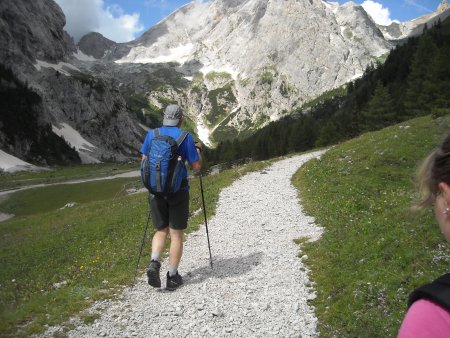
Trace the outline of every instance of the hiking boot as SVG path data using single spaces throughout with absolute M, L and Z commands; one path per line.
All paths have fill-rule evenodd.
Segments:
M 156 288 L 161 288 L 160 271 L 161 263 L 157 261 L 153 260 L 152 260 L 147 271 L 148 280 L 148 284 Z
M 174 290 L 183 284 L 183 280 L 180 274 L 177 271 L 176 275 L 172 276 L 169 275 L 169 272 L 167 272 L 167 276 L 166 289 L 172 291 Z

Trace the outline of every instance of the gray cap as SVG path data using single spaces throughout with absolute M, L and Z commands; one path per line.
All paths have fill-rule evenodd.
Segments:
M 163 125 L 166 126 L 177 126 L 180 120 L 183 115 L 183 111 L 182 111 L 181 107 L 175 104 L 170 104 L 172 105 L 167 106 L 164 113 Z

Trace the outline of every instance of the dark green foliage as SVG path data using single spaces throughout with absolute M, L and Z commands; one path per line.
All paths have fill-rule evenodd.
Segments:
M 391 124 L 395 119 L 394 103 L 391 96 L 386 87 L 385 88 L 381 82 L 382 81 L 378 81 L 373 95 L 370 99 L 366 107 L 362 112 L 363 120 L 364 122 L 363 129 L 370 130 L 376 130 L 381 129 Z
M 163 114 L 163 109 L 155 106 L 151 105 L 145 96 L 141 94 L 132 94 L 127 97 L 127 108 L 134 113 L 137 118 L 144 124 L 151 128 L 155 128 L 162 124 Z
M 431 84 L 433 80 L 429 71 L 432 61 L 437 53 L 437 47 L 430 35 L 425 35 L 420 39 L 411 64 L 411 69 L 407 81 L 407 85 L 405 101 L 405 107 L 409 116 L 418 116 L 423 114 L 423 112 L 430 113 L 430 106 L 429 106 L 431 90 Z
M 211 102 L 212 108 L 211 112 L 208 116 L 208 120 L 212 123 L 215 124 L 219 122 L 221 118 L 224 118 L 228 112 L 227 107 L 228 109 L 228 104 L 220 104 L 220 101 L 231 103 L 229 102 L 236 102 L 236 99 L 233 93 L 232 89 L 231 84 L 227 84 L 226 86 L 212 90 L 208 94 L 209 101 Z
M 11 70 L 0 64 L 0 111 L 0 145 L 3 149 L 7 149 L 10 145 L 14 149 L 19 151 L 18 156 L 22 155 L 26 161 L 42 164 L 57 165 L 73 163 L 79 163 L 80 159 L 76 151 L 69 146 L 64 140 L 52 132 L 51 125 L 40 122 L 40 115 L 42 108 L 42 100 L 40 96 L 18 80 L 14 75 Z
M 434 27 L 426 30 L 423 36 L 411 39 L 391 51 L 383 65 L 369 65 L 362 77 L 348 84 L 344 95 L 344 87 L 325 93 L 318 98 L 303 105 L 302 109 L 293 113 L 291 117 L 271 123 L 246 139 L 239 138 L 241 142 L 239 153 L 232 154 L 228 143 L 219 146 L 208 154 L 212 163 L 224 162 L 239 156 L 265 159 L 295 151 L 303 151 L 318 146 L 324 146 L 337 143 L 355 137 L 368 130 L 377 130 L 413 117 L 431 114 L 434 118 L 450 113 L 450 30 L 450 18 Z M 267 70 L 261 74 L 261 83 L 270 83 L 271 71 Z M 287 89 L 279 87 L 283 92 Z
M 158 96 L 158 100 L 161 104 L 161 105 L 165 107 L 172 104 L 177 104 L 177 101 L 171 98 L 166 97 L 162 96 Z
M 171 85 L 175 88 L 184 88 L 188 87 L 189 83 L 189 81 L 183 78 L 180 74 L 175 68 L 161 68 L 152 73 L 152 77 L 156 79 L 157 81 L 158 82 Z M 156 88 L 150 88 L 153 89 L 158 89 Z
M 261 74 L 261 78 L 260 81 L 262 84 L 266 84 L 271 85 L 274 79 L 274 76 L 271 71 L 265 71 Z

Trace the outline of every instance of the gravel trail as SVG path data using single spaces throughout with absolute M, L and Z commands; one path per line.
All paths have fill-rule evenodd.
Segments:
M 198 231 L 187 236 L 182 260 L 179 270 L 184 278 L 185 284 L 173 293 L 164 289 L 153 289 L 147 283 L 145 275 L 141 276 L 133 290 L 127 288 L 117 300 L 97 302 L 89 311 L 101 315 L 92 325 L 79 324 L 76 329 L 67 333 L 69 337 L 268 337 L 316 337 L 317 318 L 308 301 L 316 297 L 308 277 L 309 270 L 298 256 L 300 249 L 292 240 L 303 237 L 319 238 L 322 230 L 314 224 L 314 219 L 303 214 L 295 190 L 290 181 L 292 176 L 303 163 L 323 154 L 324 150 L 281 160 L 265 170 L 245 175 L 220 193 L 216 214 L 208 223 L 214 268 L 209 267 L 209 256 L 204 224 Z M 164 287 L 168 261 L 164 261 L 161 270 L 162 283 Z M 56 333 L 54 328 L 47 331 L 46 336 Z

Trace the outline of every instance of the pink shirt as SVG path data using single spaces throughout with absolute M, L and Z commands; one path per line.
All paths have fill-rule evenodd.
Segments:
M 425 299 L 420 299 L 412 304 L 405 317 L 399 331 L 398 338 L 450 338 L 450 312 L 433 302 Z

